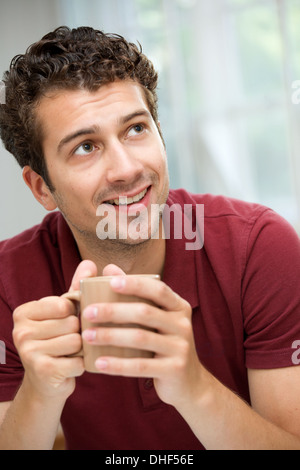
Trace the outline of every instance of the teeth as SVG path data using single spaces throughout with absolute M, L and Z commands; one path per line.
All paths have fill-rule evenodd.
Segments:
M 107 201 L 106 202 L 110 204 L 114 204 L 118 206 L 121 205 L 127 205 L 138 202 L 144 197 L 147 192 L 147 189 L 146 189 L 134 197 L 131 197 L 121 196 L 117 199 L 115 199 Z

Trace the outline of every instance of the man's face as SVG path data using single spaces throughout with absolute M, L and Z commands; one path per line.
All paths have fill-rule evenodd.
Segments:
M 151 204 L 165 204 L 169 189 L 169 183 L 165 148 L 155 123 L 148 109 L 142 89 L 135 81 L 118 81 L 101 87 L 95 92 L 91 93 L 85 90 L 65 90 L 52 93 L 42 99 L 37 109 L 37 117 L 43 128 L 43 148 L 49 175 L 55 190 L 52 194 L 53 199 L 65 217 L 75 236 L 80 235 L 92 239 L 96 237 L 96 229 L 100 215 L 104 216 L 106 208 L 111 216 L 116 214 L 117 238 L 122 237 L 124 243 L 138 243 L 129 238 L 124 223 L 128 226 L 134 215 L 144 212 L 150 221 Z M 129 205 L 117 205 L 121 196 L 121 203 L 127 201 Z

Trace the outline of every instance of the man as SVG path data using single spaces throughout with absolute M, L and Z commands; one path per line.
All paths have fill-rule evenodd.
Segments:
M 36 198 L 50 212 L 41 224 L 1 244 L 1 339 L 6 345 L 6 363 L 0 368 L 0 447 L 4 449 L 51 449 L 61 420 L 68 449 L 300 449 L 300 411 L 299 400 L 300 372 L 293 347 L 300 338 L 299 310 L 300 246 L 296 233 L 283 219 L 267 208 L 211 195 L 192 195 L 182 190 L 169 190 L 166 154 L 158 119 L 156 94 L 157 76 L 152 65 L 136 46 L 115 35 L 107 35 L 89 28 L 68 29 L 64 27 L 55 30 L 14 60 L 4 78 L 6 86 L 6 105 L 1 107 L 1 136 L 7 149 L 14 154 L 23 169 L 24 180 Z M 78 289 L 80 279 L 97 275 L 113 275 L 112 288 L 120 293 L 137 295 L 155 304 L 98 304 L 87 307 L 82 314 L 92 322 L 137 323 L 152 330 L 96 327 L 81 333 L 73 302 L 60 296 L 69 289 Z M 187 249 L 187 236 L 175 237 L 170 226 L 170 236 L 166 238 L 161 216 L 152 224 L 151 208 L 165 205 L 184 215 L 184 207 L 192 208 L 193 227 L 201 225 L 196 208 L 203 203 L 205 208 L 205 242 L 203 248 Z M 133 358 L 99 357 L 96 362 L 99 374 L 85 373 L 82 358 L 75 356 L 83 342 L 142 348 L 153 352 L 153 358 Z M 144 215 L 140 238 L 129 234 L 129 227 L 140 212 Z M 150 279 L 137 280 L 123 274 L 160 273 L 161 281 Z M 106 237 L 96 229 L 106 213 L 117 215 L 114 226 L 111 215 L 107 218 Z

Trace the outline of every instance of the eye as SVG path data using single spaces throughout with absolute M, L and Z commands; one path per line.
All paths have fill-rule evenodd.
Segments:
M 77 147 L 76 150 L 74 152 L 75 155 L 83 156 L 91 153 L 95 150 L 95 146 L 91 143 L 90 142 L 86 142 Z
M 135 124 L 137 125 L 132 126 L 129 131 L 128 134 L 129 138 L 131 136 L 134 136 L 142 133 L 145 129 L 144 125 L 140 124 Z

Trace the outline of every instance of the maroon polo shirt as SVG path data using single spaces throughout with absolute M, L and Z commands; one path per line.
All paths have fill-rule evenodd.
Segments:
M 204 247 L 188 251 L 185 244 L 191 240 L 173 238 L 170 226 L 171 238 L 166 240 L 166 255 L 163 281 L 189 302 L 193 309 L 193 325 L 196 345 L 200 361 L 225 385 L 249 403 L 247 368 L 276 368 L 292 366 L 293 342 L 300 339 L 300 288 L 300 246 L 298 236 L 288 223 L 268 208 L 218 196 L 189 194 L 183 190 L 170 191 L 168 205 L 178 204 L 176 211 L 188 204 L 196 214 L 196 204 L 204 204 Z M 115 377 L 86 373 L 76 380 L 76 389 L 66 402 L 62 416 L 62 422 L 68 449 L 110 449 L 194 450 L 203 448 L 185 422 L 173 407 L 165 404 L 158 398 L 151 377 L 146 379 Z M 23 377 L 23 368 L 12 340 L 12 312 L 18 306 L 29 301 L 52 295 L 60 295 L 68 290 L 72 277 L 81 259 L 72 235 L 60 212 L 48 214 L 42 223 L 9 240 L 0 242 L 0 340 L 6 343 L 6 364 L 0 364 L 0 401 L 8 401 L 13 399 Z

